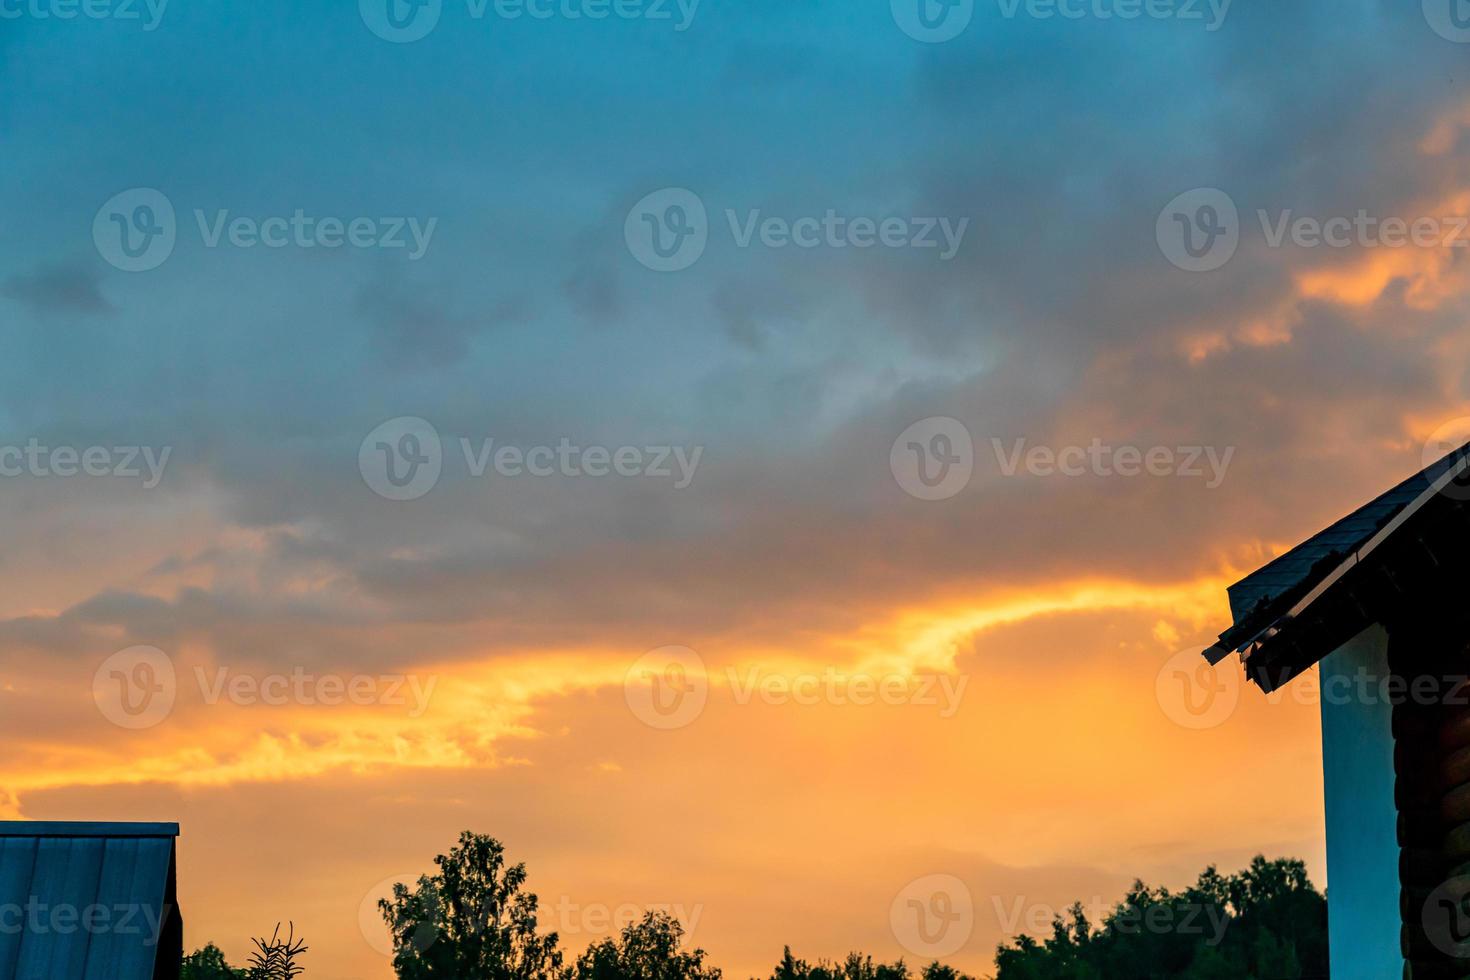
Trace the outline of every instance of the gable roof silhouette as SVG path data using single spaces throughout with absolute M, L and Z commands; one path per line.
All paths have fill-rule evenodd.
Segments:
M 1470 540 L 1470 445 L 1465 444 L 1376 497 L 1228 588 L 1233 623 L 1203 655 L 1215 664 L 1236 650 L 1244 653 L 1248 676 L 1268 692 L 1284 685 L 1390 609 L 1399 599 L 1418 590 L 1423 597 L 1465 585 L 1465 570 L 1458 557 Z

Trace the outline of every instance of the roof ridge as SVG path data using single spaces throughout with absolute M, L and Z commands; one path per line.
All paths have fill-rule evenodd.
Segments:
M 179 823 L 155 822 L 94 822 L 72 821 L 0 821 L 0 838 L 29 837 L 120 838 L 134 838 L 155 837 L 174 838 L 180 836 Z

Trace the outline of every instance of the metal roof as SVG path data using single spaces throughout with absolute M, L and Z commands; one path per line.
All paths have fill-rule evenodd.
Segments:
M 0 980 L 161 980 L 178 977 L 182 952 L 182 925 L 176 899 L 175 823 L 142 823 L 0 822 Z

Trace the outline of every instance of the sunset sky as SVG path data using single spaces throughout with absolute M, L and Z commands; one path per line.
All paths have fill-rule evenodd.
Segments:
M 574 17 L 598 0 L 557 0 L 541 18 L 459 0 L 413 9 L 405 30 L 378 1 L 102 4 L 109 16 L 58 18 L 56 0 L 0 1 L 0 766 L 0 819 L 177 820 L 186 948 L 214 940 L 236 961 L 280 920 L 307 937 L 311 980 L 390 979 L 370 901 L 473 830 L 504 840 L 572 956 L 632 911 L 669 907 L 732 980 L 766 975 L 782 954 L 926 959 L 892 914 L 936 875 L 962 884 L 973 920 L 946 961 L 984 976 L 998 942 L 1077 900 L 1112 902 L 1134 878 L 1182 887 L 1210 862 L 1234 871 L 1256 854 L 1302 857 L 1325 885 L 1318 720 L 1310 678 L 1269 701 L 1223 666 L 1216 701 L 1189 689 L 1197 652 L 1230 622 L 1224 587 L 1469 436 L 1470 39 L 1430 1 L 1163 3 L 1175 15 L 1113 16 L 1128 0 L 1063 3 L 963 1 L 937 36 L 900 0 L 627 0 L 623 15 Z M 1299 223 L 1362 216 L 1344 238 L 1319 242 Z M 669 258 L 640 234 L 651 226 L 697 248 Z M 917 472 L 904 461 L 932 450 L 958 469 Z M 1390 218 L 1426 234 L 1391 245 Z

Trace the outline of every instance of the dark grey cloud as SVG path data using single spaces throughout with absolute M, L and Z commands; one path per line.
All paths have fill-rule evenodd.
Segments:
M 17 302 L 40 314 L 65 314 L 98 315 L 116 312 L 115 308 L 101 292 L 101 279 L 98 271 L 93 264 L 71 263 L 44 267 L 28 273 L 18 273 L 7 278 L 0 286 L 0 295 Z
M 510 296 L 465 313 L 450 307 L 456 292 L 430 279 L 402 272 L 394 265 L 384 265 L 378 274 L 360 287 L 355 302 L 356 312 L 371 325 L 384 362 L 391 369 L 425 370 L 450 366 L 466 357 L 478 337 L 493 333 L 498 326 L 527 321 L 531 307 L 525 296 Z

